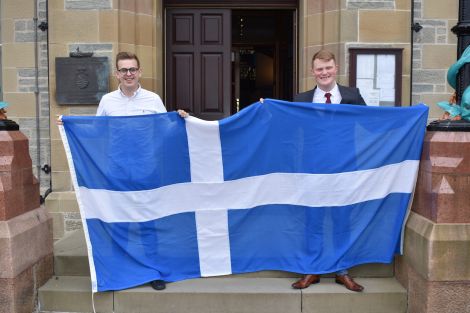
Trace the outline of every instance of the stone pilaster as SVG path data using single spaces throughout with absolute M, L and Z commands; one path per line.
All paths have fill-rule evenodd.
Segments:
M 0 130 L 0 272 L 0 313 L 31 313 L 35 308 L 37 296 L 37 288 L 46 282 L 52 275 L 53 269 L 52 220 L 43 206 L 39 205 L 39 184 L 32 172 L 32 162 L 29 156 L 28 140 L 24 134 L 19 131 L 12 131 Z
M 426 135 L 421 161 L 417 185 L 411 214 L 406 226 L 405 237 L 404 256 L 397 259 L 396 264 L 396 278 L 408 289 L 408 313 L 438 313 L 470 312 L 470 236 L 470 132 L 435 132 L 429 131 Z

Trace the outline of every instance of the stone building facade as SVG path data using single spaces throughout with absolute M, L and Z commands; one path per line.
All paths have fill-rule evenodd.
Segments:
M 40 179 L 42 196 L 47 194 L 46 205 L 54 220 L 54 238 L 59 239 L 67 232 L 81 227 L 78 210 L 62 145 L 54 120 L 58 114 L 95 114 L 96 105 L 59 105 L 56 101 L 55 58 L 67 56 L 78 47 L 83 51 L 93 51 L 95 56 L 107 56 L 112 70 L 114 56 L 117 51 L 126 50 L 137 52 L 141 60 L 143 71 L 142 85 L 164 96 L 164 7 L 162 1 L 142 0 L 111 0 L 89 1 L 67 0 L 47 0 L 27 1 L 1 0 L 2 88 L 3 99 L 10 103 L 9 117 L 17 121 L 30 140 L 30 151 L 35 167 L 35 173 Z M 449 30 L 457 23 L 458 1 L 415 0 L 413 4 L 407 0 L 379 0 L 375 1 L 357 0 L 299 0 L 297 13 L 297 78 L 298 92 L 313 87 L 313 79 L 309 73 L 310 59 L 313 53 L 322 47 L 329 49 L 336 53 L 340 68 L 339 81 L 347 85 L 349 73 L 349 48 L 403 48 L 401 98 L 402 105 L 411 105 L 423 102 L 431 107 L 431 118 L 438 118 L 442 112 L 434 105 L 439 101 L 447 100 L 453 91 L 446 83 L 446 70 L 456 59 L 456 36 Z M 418 23 L 423 27 L 418 33 L 411 30 L 412 23 Z M 48 29 L 44 31 L 36 27 L 43 22 L 47 22 Z M 111 76 L 109 90 L 116 89 L 116 82 Z M 53 167 L 50 174 L 41 169 L 46 165 Z
M 441 2 L 437 1 L 422 0 L 414 1 L 414 23 L 419 23 L 423 28 L 418 33 L 414 33 L 413 40 L 413 62 L 412 71 L 413 75 L 412 88 L 412 104 L 423 102 L 430 106 L 430 116 L 435 119 L 443 113 L 435 104 L 440 101 L 445 101 L 455 91 L 447 84 L 446 77 L 448 67 L 456 61 L 457 57 L 457 53 L 456 49 L 457 39 L 456 35 L 451 32 L 451 28 L 457 24 L 458 13 L 458 1 Z
M 0 89 L 3 100 L 9 103 L 8 116 L 20 124 L 22 132 L 29 138 L 30 148 L 30 154 L 33 161 L 33 171 L 41 183 L 41 194 L 44 195 L 51 183 L 51 178 L 47 169 L 41 169 L 45 164 L 50 165 L 50 127 L 49 120 L 50 116 L 49 101 L 48 59 L 47 31 L 41 31 L 37 26 L 47 20 L 47 0 L 42 0 L 36 1 L 2 1 L 0 6 L 1 30 L 0 44 L 1 48 L 1 63 L 2 85 Z
M 114 70 L 114 56 L 119 51 L 133 51 L 140 57 L 143 74 L 141 81 L 144 88 L 155 91 L 165 99 L 165 4 L 177 0 L 32 0 L 0 0 L 0 7 L 0 98 L 9 103 L 8 116 L 19 123 L 21 131 L 28 137 L 34 173 L 38 177 L 46 209 L 52 218 L 54 239 L 58 240 L 82 226 L 80 216 L 62 143 L 55 122 L 57 115 L 94 115 L 97 104 L 75 105 L 61 105 L 56 101 L 56 57 L 66 57 L 78 48 L 83 52 L 93 52 L 95 56 L 107 56 L 110 68 Z M 397 48 L 402 50 L 401 101 L 403 107 L 425 102 L 430 108 L 430 119 L 437 119 L 443 114 L 435 103 L 447 100 L 454 92 L 446 81 L 447 70 L 457 59 L 457 39 L 450 29 L 457 24 L 458 0 L 300 0 L 296 3 L 294 23 L 295 85 L 298 92 L 313 88 L 314 82 L 309 70 L 312 54 L 321 48 L 329 49 L 336 54 L 340 70 L 338 77 L 340 83 L 349 84 L 351 67 L 349 50 L 353 48 Z M 468 173 L 468 160 L 461 162 L 469 139 L 461 132 L 461 139 L 447 141 L 428 135 L 424 151 L 432 156 L 423 160 L 413 210 L 407 228 L 405 256 L 396 259 L 394 276 L 408 291 L 408 312 L 455 312 L 468 307 L 469 273 L 465 267 L 455 265 L 468 263 L 468 205 L 465 201 L 466 191 L 451 187 L 467 185 L 455 181 L 466 179 L 460 173 Z M 450 219 L 433 216 L 435 210 L 443 214 L 455 208 L 458 214 Z M 109 90 L 117 89 L 117 82 L 110 72 Z M 460 150 L 450 158 L 449 146 L 456 144 Z M 426 172 L 432 167 L 431 176 Z M 282 0 L 272 0 L 274 4 Z

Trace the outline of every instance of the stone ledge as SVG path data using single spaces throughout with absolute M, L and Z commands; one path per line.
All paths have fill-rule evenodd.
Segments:
M 67 191 L 59 192 L 55 191 L 48 195 L 46 199 L 45 205 L 48 211 L 52 213 L 59 212 L 79 212 L 79 209 L 75 193 L 74 191 Z
M 470 264 L 470 224 L 445 224 L 435 223 L 428 219 L 418 214 L 412 212 L 407 223 L 405 234 L 404 257 L 409 266 L 410 266 L 425 279 L 429 281 L 470 281 L 470 267 L 463 264 Z M 455 266 L 460 263 L 463 266 Z

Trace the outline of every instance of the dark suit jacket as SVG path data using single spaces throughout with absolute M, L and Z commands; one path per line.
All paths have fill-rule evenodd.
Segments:
M 353 87 L 349 87 L 343 86 L 338 84 L 339 91 L 341 95 L 342 101 L 341 99 L 341 104 L 367 105 L 366 104 L 360 93 L 358 88 Z M 316 86 L 314 89 L 295 95 L 293 101 L 296 102 L 312 102 L 314 93 Z

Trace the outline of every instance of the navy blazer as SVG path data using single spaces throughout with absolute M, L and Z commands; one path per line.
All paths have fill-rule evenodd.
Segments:
M 343 104 L 366 105 L 366 104 L 360 93 L 358 88 L 353 87 L 349 87 L 343 86 L 338 84 L 339 91 L 342 99 L 340 103 Z M 316 86 L 315 88 L 305 92 L 295 95 L 293 101 L 296 102 L 312 102 L 313 100 L 314 93 Z

